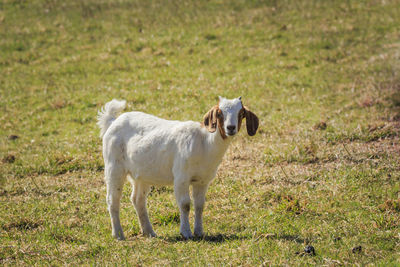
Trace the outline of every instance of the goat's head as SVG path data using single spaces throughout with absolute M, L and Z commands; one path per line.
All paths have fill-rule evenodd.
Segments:
M 233 136 L 240 130 L 241 126 L 242 119 L 245 118 L 246 120 L 247 133 L 251 136 L 255 135 L 259 124 L 259 120 L 257 116 L 246 107 L 242 105 L 241 97 L 233 99 L 227 99 L 219 96 L 219 104 L 215 106 L 210 110 L 206 114 L 203 119 L 203 123 L 209 132 L 216 132 L 217 126 L 223 139 Z

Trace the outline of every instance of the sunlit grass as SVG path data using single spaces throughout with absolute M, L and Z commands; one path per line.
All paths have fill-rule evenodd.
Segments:
M 0 2 L 0 213 L 0 262 L 4 265 L 113 265 L 118 264 L 137 265 L 351 265 L 355 264 L 396 265 L 400 256 L 399 226 L 400 218 L 399 126 L 400 112 L 399 75 L 399 48 L 400 3 L 396 1 L 188 1 L 40 1 L 7 1 Z M 149 213 L 158 237 L 154 239 L 142 238 L 134 209 L 129 200 L 130 188 L 125 186 L 120 218 L 128 240 L 120 243 L 112 239 L 109 217 L 106 209 L 101 143 L 95 121 L 98 109 L 112 98 L 126 99 L 130 110 L 141 110 L 164 118 L 200 121 L 206 111 L 217 102 L 218 95 L 241 98 L 259 116 L 261 123 L 258 134 L 250 139 L 243 130 L 231 146 L 207 195 L 204 223 L 206 237 L 184 242 L 179 236 L 179 216 L 171 188 L 154 188 L 149 198 Z M 316 256 L 304 255 L 305 245 L 313 245 Z

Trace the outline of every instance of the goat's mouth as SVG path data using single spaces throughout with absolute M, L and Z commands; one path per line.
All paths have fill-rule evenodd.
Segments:
M 235 129 L 234 131 L 228 131 L 225 133 L 229 136 L 234 136 L 236 133 Z

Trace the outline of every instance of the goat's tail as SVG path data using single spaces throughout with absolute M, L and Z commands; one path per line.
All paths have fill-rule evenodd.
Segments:
M 126 106 L 126 101 L 124 100 L 119 100 L 121 101 L 114 99 L 113 100 L 105 104 L 105 106 L 101 108 L 98 113 L 97 120 L 98 120 L 97 124 L 100 128 L 100 137 L 102 138 L 111 124 L 117 117 L 119 112 L 121 112 Z

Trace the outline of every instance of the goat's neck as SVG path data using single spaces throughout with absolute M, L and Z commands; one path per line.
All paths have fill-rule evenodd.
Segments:
M 232 140 L 233 139 L 229 137 L 225 139 L 224 140 L 218 130 L 213 133 L 209 133 L 208 136 L 208 142 L 209 146 L 208 153 L 209 151 L 209 156 L 214 158 L 215 160 L 220 161 L 224 155 L 228 147 Z

